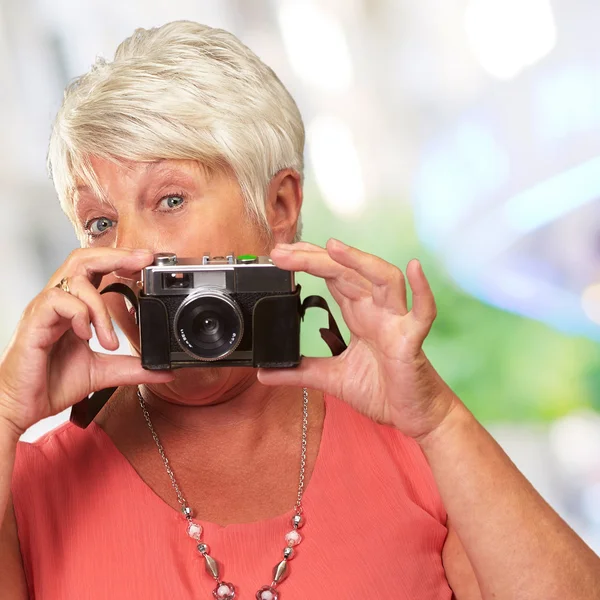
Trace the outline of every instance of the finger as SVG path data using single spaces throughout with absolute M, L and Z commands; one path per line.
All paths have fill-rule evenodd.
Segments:
M 90 323 L 89 313 L 84 303 L 80 302 L 77 306 L 71 305 L 69 300 L 66 301 L 56 305 L 54 309 L 57 315 L 70 322 L 70 326 L 74 333 L 81 339 L 88 342 L 93 336 Z M 66 326 L 63 332 L 68 330 L 68 326 Z
M 407 266 L 407 275 L 412 293 L 412 303 L 411 314 L 416 323 L 420 325 L 425 335 L 429 332 L 437 313 L 436 305 L 433 293 L 419 261 L 413 258 Z
M 329 280 L 338 280 L 345 279 L 353 284 L 353 287 L 361 288 L 366 292 L 370 294 L 371 290 L 371 285 L 368 281 L 353 270 L 345 267 L 332 259 L 326 251 L 312 249 L 304 250 L 293 245 L 296 248 L 276 246 L 271 253 L 272 260 L 277 266 L 285 270 L 300 271 Z
M 99 286 L 103 276 L 116 271 L 123 275 L 134 273 L 138 273 L 144 268 L 152 264 L 154 260 L 154 256 L 150 251 L 142 250 L 136 250 L 128 254 L 115 257 L 113 256 L 100 256 L 92 260 L 79 265 L 78 269 L 75 274 L 82 272 L 94 285 Z
M 340 275 L 344 270 L 342 266 L 331 259 L 326 251 L 319 251 L 312 249 L 307 250 L 295 247 L 297 245 L 292 245 L 288 246 L 278 245 L 271 252 L 271 257 L 276 266 L 286 270 L 297 271 L 303 271 L 312 275 L 324 278 L 334 278 Z
M 266 369 L 262 368 L 258 370 L 257 377 L 260 383 L 271 386 L 279 386 L 308 387 L 329 393 L 339 397 L 341 392 L 339 388 L 341 380 L 339 357 L 317 358 L 307 358 L 303 357 L 299 366 L 294 368 L 278 369 Z
M 95 390 L 125 385 L 134 385 L 160 383 L 167 383 L 174 380 L 175 376 L 172 371 L 154 371 L 143 369 L 139 357 L 94 353 L 94 358 L 91 365 L 90 374 L 90 389 Z
M 406 315 L 408 311 L 406 285 L 404 275 L 400 269 L 395 268 L 388 283 L 380 285 L 373 284 L 373 301 L 375 305 L 389 309 L 395 314 L 402 316 Z
M 103 275 L 119 270 L 134 273 L 153 263 L 154 255 L 150 250 L 132 250 L 109 248 L 99 249 L 81 249 L 74 251 L 63 265 L 54 275 L 49 286 L 55 285 L 64 277 L 73 277 L 79 275 L 83 275 L 95 285 L 99 285 Z
M 303 271 L 323 278 L 335 301 L 342 307 L 348 301 L 357 301 L 363 298 L 370 298 L 372 293 L 372 287 L 370 283 L 355 272 L 336 264 L 326 252 L 319 253 L 312 251 L 294 250 L 292 256 L 286 257 L 278 265 L 279 259 L 276 255 L 273 260 L 278 267 L 296 271 Z
M 358 301 L 364 298 L 370 298 L 372 294 L 371 289 L 361 283 L 346 277 L 341 277 L 330 280 L 326 280 L 326 284 L 330 292 L 335 300 L 340 306 L 348 300 L 353 301 Z
M 327 242 L 327 250 L 332 259 L 339 264 L 355 271 L 362 277 L 372 284 L 374 301 L 376 305 L 392 309 L 396 313 L 402 315 L 407 313 L 406 285 L 403 273 L 396 267 L 381 258 L 346 245 L 337 240 L 332 239 Z
M 276 245 L 274 249 L 291 250 L 296 250 L 315 251 L 326 252 L 325 248 L 319 246 L 308 242 L 301 241 L 291 244 L 286 244 L 280 243 Z
M 327 281 L 327 285 L 330 292 L 338 304 L 342 305 L 346 299 L 354 301 L 370 296 L 371 288 L 362 278 L 356 277 L 350 277 L 352 271 L 344 270 L 342 275 Z M 278 248 L 294 250 L 303 250 L 309 252 L 320 252 L 327 256 L 327 250 L 317 245 L 306 242 L 298 242 L 294 244 L 278 244 Z
M 100 343 L 106 350 L 117 350 L 119 343 L 107 306 L 98 291 L 90 281 L 84 275 L 79 275 L 69 279 L 70 294 L 84 302 L 88 308 L 90 319 L 96 331 Z
M 365 297 L 370 297 L 372 292 L 370 283 L 353 271 L 335 263 L 323 248 L 316 251 L 315 247 L 304 250 L 297 244 L 285 246 L 278 245 L 272 252 L 271 257 L 274 263 L 280 268 L 293 271 L 302 271 L 324 279 L 330 292 L 335 300 L 342 308 L 347 301 L 356 301 Z
M 373 284 L 378 285 L 384 285 L 388 283 L 391 278 L 391 274 L 397 268 L 392 265 L 383 259 L 347 245 L 338 240 L 330 239 L 327 244 L 327 250 L 332 259 L 339 264 L 356 271 Z
M 25 331 L 35 338 L 35 342 L 43 347 L 51 347 L 64 333 L 70 329 L 82 340 L 89 341 L 92 336 L 88 307 L 79 299 L 56 288 L 52 288 L 39 296 L 26 311 L 26 324 Z

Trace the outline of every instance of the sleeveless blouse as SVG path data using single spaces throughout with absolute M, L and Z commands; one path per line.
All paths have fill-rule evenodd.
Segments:
M 20 546 L 31 600 L 212 599 L 215 582 L 205 571 L 204 560 L 195 548 L 197 543 L 186 534 L 186 519 L 151 490 L 98 424 L 82 430 L 67 422 L 31 444 L 19 442 L 12 489 Z M 342 600 L 382 598 L 397 600 L 449 600 L 453 597 L 444 573 L 441 555 L 446 536 L 446 514 L 429 467 L 418 445 L 395 429 L 372 422 L 338 399 L 327 397 L 323 435 L 313 474 L 307 485 L 303 503 L 306 523 L 300 531 L 303 538 L 289 564 L 289 576 L 277 587 L 281 600 Z M 281 560 L 285 534 L 289 531 L 293 508 L 286 514 L 259 522 L 222 526 L 200 521 L 210 552 L 222 565 L 222 579 L 236 585 L 236 600 L 254 600 L 258 588 L 271 583 L 273 567 Z

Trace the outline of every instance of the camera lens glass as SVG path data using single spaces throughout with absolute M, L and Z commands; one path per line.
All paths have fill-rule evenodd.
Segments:
M 243 330 L 243 320 L 241 312 L 237 304 L 229 296 L 216 292 L 204 292 L 190 297 L 181 306 L 175 318 L 175 332 L 179 343 L 185 351 L 199 359 L 208 361 L 221 359 L 232 353 L 241 341 Z
M 217 315 L 208 311 L 205 311 L 196 316 L 193 323 L 193 329 L 194 333 L 197 337 L 218 339 L 219 335 L 223 328 L 222 324 Z

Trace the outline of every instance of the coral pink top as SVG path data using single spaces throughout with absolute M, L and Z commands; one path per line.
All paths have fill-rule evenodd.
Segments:
M 204 561 L 186 532 L 184 516 L 166 504 L 148 487 L 102 429 L 94 423 L 86 431 L 66 423 L 33 444 L 19 443 L 13 481 L 13 496 L 22 555 L 31 599 L 46 600 L 83 599 L 106 600 L 135 599 L 154 600 L 213 599 L 214 582 L 205 572 Z M 383 598 L 398 600 L 450 600 L 452 595 L 443 570 L 441 554 L 446 535 L 446 515 L 428 465 L 418 445 L 395 430 L 370 421 L 339 400 L 327 396 L 323 437 L 315 467 L 304 496 L 306 524 L 301 531 L 304 538 L 289 565 L 291 575 L 278 586 L 281 600 L 341 600 Z M 292 512 L 260 522 L 222 526 L 201 522 L 212 555 L 223 563 L 223 579 L 237 585 L 236 600 L 254 600 L 257 589 L 270 582 L 273 567 L 281 556 L 284 536 L 290 529 Z

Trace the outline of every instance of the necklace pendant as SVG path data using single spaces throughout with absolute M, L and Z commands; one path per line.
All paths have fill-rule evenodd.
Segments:
M 236 596 L 235 588 L 232 584 L 225 582 L 218 582 L 217 586 L 213 592 L 213 595 L 216 600 L 234 600 Z
M 187 528 L 187 532 L 190 537 L 198 541 L 201 539 L 202 531 L 202 527 L 198 524 L 190 521 Z
M 279 600 L 279 594 L 274 587 L 270 586 L 264 586 L 259 589 L 255 596 L 257 600 Z

